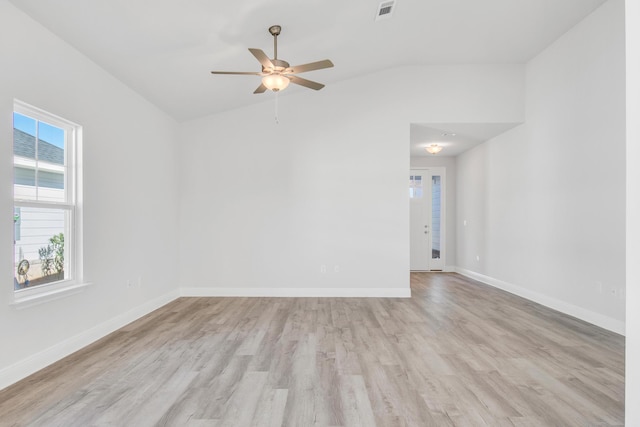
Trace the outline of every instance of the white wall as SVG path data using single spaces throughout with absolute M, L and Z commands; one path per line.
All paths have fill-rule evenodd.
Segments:
M 274 124 L 273 94 L 264 94 L 268 102 L 184 123 L 182 127 L 182 167 L 180 228 L 181 242 L 181 284 L 189 294 L 274 294 L 283 288 L 295 294 L 343 295 L 348 288 L 350 294 L 409 294 L 407 173 L 409 169 L 409 123 L 414 122 L 507 122 L 523 120 L 523 66 L 500 66 L 410 67 L 381 72 L 357 79 L 329 85 L 319 93 L 301 89 L 279 98 L 280 124 Z M 321 273 L 321 265 L 326 265 L 327 273 Z
M 627 120 L 626 124 L 627 134 L 627 253 L 627 258 L 626 343 L 626 425 L 631 426 L 640 425 L 640 390 L 640 310 L 640 270 L 638 263 L 640 256 L 640 226 L 638 222 L 640 215 L 640 192 L 638 186 L 640 179 L 640 124 L 639 118 L 640 114 L 640 3 L 636 0 L 626 0 L 626 46 Z
M 625 309 L 624 293 L 625 281 L 625 98 L 624 2 L 614 0 L 605 4 L 542 52 L 527 65 L 525 123 L 458 157 L 458 251 L 457 262 L 461 270 L 530 298 L 619 332 L 624 333 Z
M 132 319 L 177 294 L 177 176 L 174 162 L 177 125 L 174 121 L 4 0 L 0 0 L 0 67 L 2 74 L 0 85 L 0 209 L 5 220 L 0 221 L 0 290 L 0 388 Z M 93 284 L 83 292 L 39 305 L 19 310 L 10 305 L 13 299 L 12 283 L 13 274 L 12 221 L 7 220 L 12 212 L 12 113 L 14 97 L 82 125 L 84 133 L 84 278 Z M 142 277 L 142 287 L 127 288 L 126 280 L 137 282 Z
M 456 157 L 446 156 L 430 156 L 426 157 L 410 157 L 410 168 L 433 167 L 444 167 L 446 171 L 445 192 L 445 216 L 446 220 L 445 239 L 445 246 L 446 250 L 445 259 L 445 271 L 454 271 L 456 264 L 456 182 L 457 173 L 456 168 Z
M 177 139 L 175 122 L 11 6 L 6 0 L 0 0 L 0 67 L 0 141 L 11 141 L 11 108 L 15 97 L 85 126 L 85 277 L 94 284 L 83 293 L 22 310 L 11 308 L 11 285 L 0 292 L 0 338 L 5 345 L 0 353 L 0 388 L 21 375 L 175 296 L 176 285 L 216 293 L 221 289 L 260 288 L 336 289 L 340 287 L 408 289 L 408 209 L 406 185 L 409 122 L 510 122 L 523 120 L 523 68 L 518 66 L 415 67 L 383 72 L 354 81 L 330 85 L 321 92 L 299 91 L 280 98 L 280 126 L 273 123 L 271 102 L 186 123 Z M 557 301 L 564 301 L 618 322 L 625 318 L 618 301 L 592 295 L 594 278 L 603 277 L 603 285 L 621 284 L 621 197 L 621 108 L 620 1 L 611 1 L 533 61 L 528 68 L 527 123 L 465 155 L 457 172 L 459 209 L 470 222 L 459 238 L 458 265 L 506 280 Z M 638 314 L 628 310 L 627 421 L 630 426 L 640 417 L 631 403 L 638 400 L 638 331 Z M 0 144 L 0 209 L 12 217 L 11 144 Z M 9 284 L 12 277 L 11 221 L 0 222 L 0 274 Z M 638 302 L 638 270 L 628 263 L 628 306 Z M 178 154 L 183 175 L 179 232 L 175 206 L 178 176 L 172 159 Z M 562 208 L 545 217 L 534 197 L 546 197 Z M 629 189 L 627 218 L 638 218 L 638 195 Z M 637 29 L 627 35 L 629 57 L 638 58 Z M 638 141 L 638 123 L 628 120 L 629 140 Z M 639 161 L 637 145 L 628 144 L 628 162 Z M 608 231 L 592 230 L 592 222 L 609 219 Z M 627 258 L 635 261 L 639 252 L 630 237 Z M 637 90 L 637 59 L 627 77 Z M 575 254 L 580 250 L 608 245 L 609 251 Z M 509 257 L 504 246 L 521 247 L 520 257 Z M 637 170 L 627 169 L 627 183 L 640 181 Z M 180 243 L 182 276 L 178 277 L 176 241 Z M 130 289 L 125 283 L 142 278 L 142 287 Z M 638 116 L 637 96 L 629 113 L 629 118 Z M 480 264 L 474 264 L 474 253 L 483 250 Z M 629 220 L 629 236 L 640 236 Z M 605 152 L 596 150 L 604 140 L 609 144 Z M 551 233 L 538 241 L 536 230 Z M 548 283 L 558 273 L 565 281 Z M 327 264 L 327 273 L 320 274 L 320 264 Z M 594 191 L 599 197 L 599 204 L 591 202 Z M 177 154 L 173 142 L 181 141 Z M 481 246 L 487 238 L 495 244 Z M 585 244 L 571 248 L 574 240 Z

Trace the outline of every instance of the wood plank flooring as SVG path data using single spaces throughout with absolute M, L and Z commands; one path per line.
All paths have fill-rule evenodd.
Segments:
M 0 425 L 5 426 L 394 426 L 606 426 L 624 424 L 624 338 L 536 304 L 454 274 L 412 273 L 412 299 L 350 298 L 181 298 L 61 361 L 0 392 Z

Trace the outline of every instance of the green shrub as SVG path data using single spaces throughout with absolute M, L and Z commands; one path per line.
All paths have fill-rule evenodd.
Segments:
M 44 275 L 48 276 L 55 272 L 60 278 L 64 276 L 64 233 L 60 233 L 55 235 L 49 239 L 49 244 L 45 247 L 43 247 L 38 250 L 41 263 L 41 269 Z

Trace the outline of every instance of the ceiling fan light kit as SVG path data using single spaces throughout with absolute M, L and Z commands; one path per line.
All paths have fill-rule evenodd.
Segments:
M 287 61 L 278 59 L 277 38 L 280 34 L 282 29 L 280 25 L 272 25 L 268 30 L 274 39 L 274 56 L 271 60 L 261 49 L 249 48 L 249 50 L 260 63 L 262 66 L 262 72 L 240 72 L 218 71 L 211 71 L 212 74 L 249 75 L 253 75 L 262 76 L 262 82 L 254 92 L 254 94 L 258 94 L 263 93 L 267 90 L 278 92 L 285 89 L 291 82 L 295 84 L 316 90 L 322 89 L 325 85 L 299 77 L 296 74 L 327 68 L 334 67 L 333 63 L 328 59 L 291 67 Z
M 277 92 L 286 88 L 289 84 L 290 80 L 284 76 L 279 74 L 270 74 L 263 77 L 262 80 L 262 84 L 268 89 L 274 91 L 272 92 Z

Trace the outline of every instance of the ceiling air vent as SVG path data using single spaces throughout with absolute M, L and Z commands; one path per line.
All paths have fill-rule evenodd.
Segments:
M 376 16 L 375 21 L 377 21 L 390 18 L 395 10 L 395 1 L 384 1 L 380 3 L 378 7 Z

